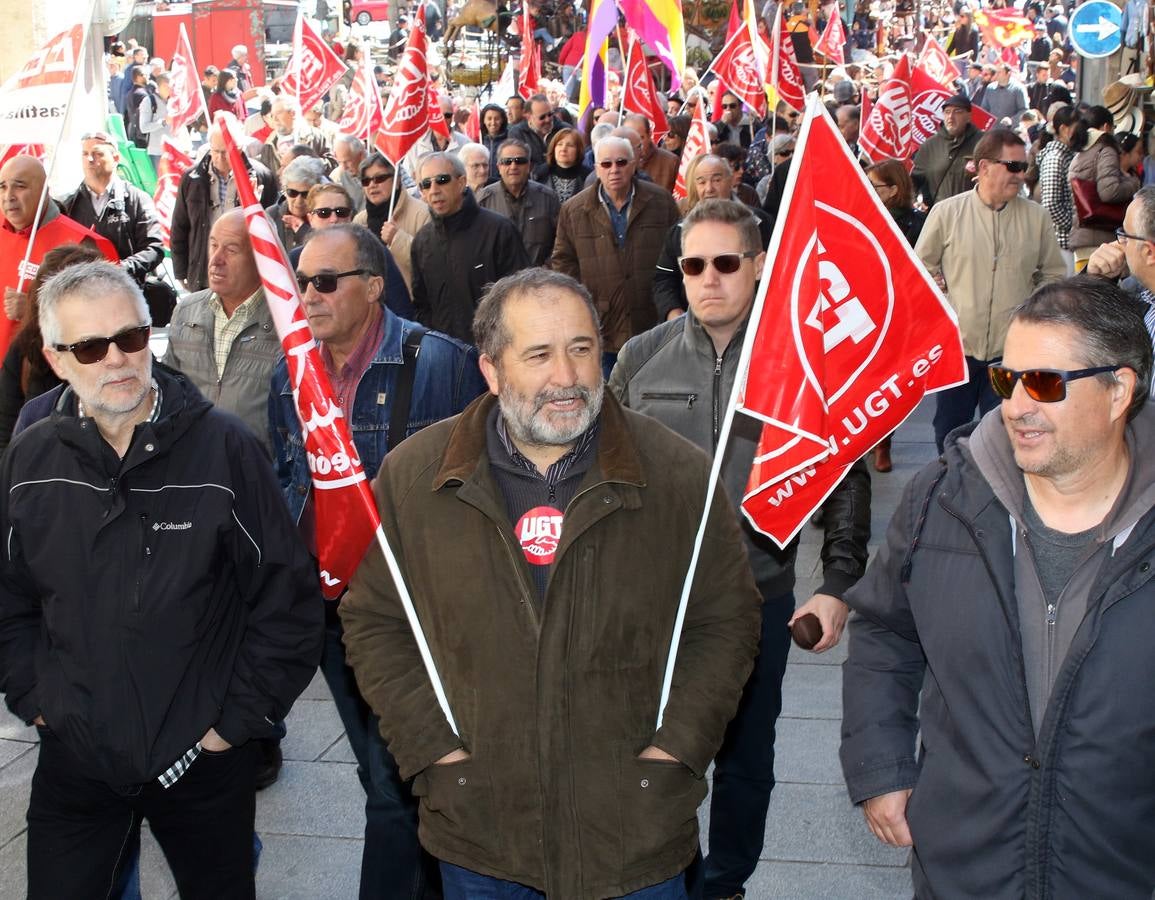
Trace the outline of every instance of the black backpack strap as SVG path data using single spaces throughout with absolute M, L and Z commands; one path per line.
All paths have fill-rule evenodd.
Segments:
M 403 363 L 396 382 L 391 408 L 388 437 L 388 450 L 393 450 L 406 436 L 415 378 L 416 364 L 422 340 L 426 332 L 425 328 L 417 326 L 408 335 L 403 344 Z

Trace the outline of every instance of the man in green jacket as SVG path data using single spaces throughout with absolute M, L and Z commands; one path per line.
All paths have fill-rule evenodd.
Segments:
M 698 849 L 697 809 L 706 794 L 705 772 L 735 711 L 759 641 L 759 599 L 734 511 L 721 491 L 710 508 L 663 713 L 660 695 L 682 590 L 705 499 L 710 460 L 700 449 L 603 394 L 599 323 L 588 292 L 562 274 L 532 268 L 496 282 L 479 305 L 473 328 L 490 393 L 456 416 L 410 437 L 386 458 L 374 486 L 382 523 L 415 606 L 453 722 L 440 703 L 382 555 L 370 550 L 340 607 L 348 658 L 404 778 L 414 778 L 422 845 L 441 861 L 445 898 L 484 896 L 519 885 L 558 898 L 684 898 L 683 873 Z

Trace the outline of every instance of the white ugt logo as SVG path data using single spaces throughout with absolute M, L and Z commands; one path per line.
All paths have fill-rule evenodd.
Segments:
M 877 328 L 857 296 L 852 297 L 849 283 L 836 264 L 830 260 L 819 258 L 819 281 L 825 286 L 819 290 L 819 296 L 804 323 L 823 332 L 824 350 L 827 354 L 848 338 L 857 345 Z M 832 308 L 836 321 L 829 329 L 823 325 L 822 315 Z M 816 247 L 820 257 L 826 252 L 820 241 Z

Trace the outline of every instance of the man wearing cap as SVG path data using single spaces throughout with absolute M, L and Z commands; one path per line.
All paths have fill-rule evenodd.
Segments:
M 938 201 L 966 191 L 971 187 L 971 176 L 966 170 L 966 163 L 982 134 L 971 121 L 972 102 L 964 95 L 958 94 L 945 101 L 942 111 L 943 125 L 914 155 L 912 177 L 928 208 Z

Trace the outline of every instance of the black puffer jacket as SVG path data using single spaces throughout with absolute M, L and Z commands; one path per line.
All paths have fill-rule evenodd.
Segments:
M 158 421 L 139 424 L 123 461 L 102 439 L 92 419 L 77 417 L 75 394 L 66 388 L 49 418 L 37 422 L 13 440 L 0 469 L 0 524 L 5 538 L 0 575 L 0 687 L 11 710 L 27 722 L 39 714 L 72 752 L 85 760 L 90 776 L 112 784 L 138 784 L 157 777 L 213 727 L 232 745 L 270 734 L 311 679 L 319 659 L 323 613 L 315 569 L 289 515 L 262 446 L 239 420 L 212 407 L 183 376 L 154 364 L 162 399 Z
M 412 298 L 417 318 L 422 324 L 469 344 L 473 343 L 472 324 L 475 308 L 486 287 L 499 279 L 529 266 L 530 260 L 516 226 L 504 216 L 480 207 L 471 189 L 465 188 L 463 207 L 457 212 L 445 217 L 434 216 L 415 236 L 411 250 L 413 270 Z

